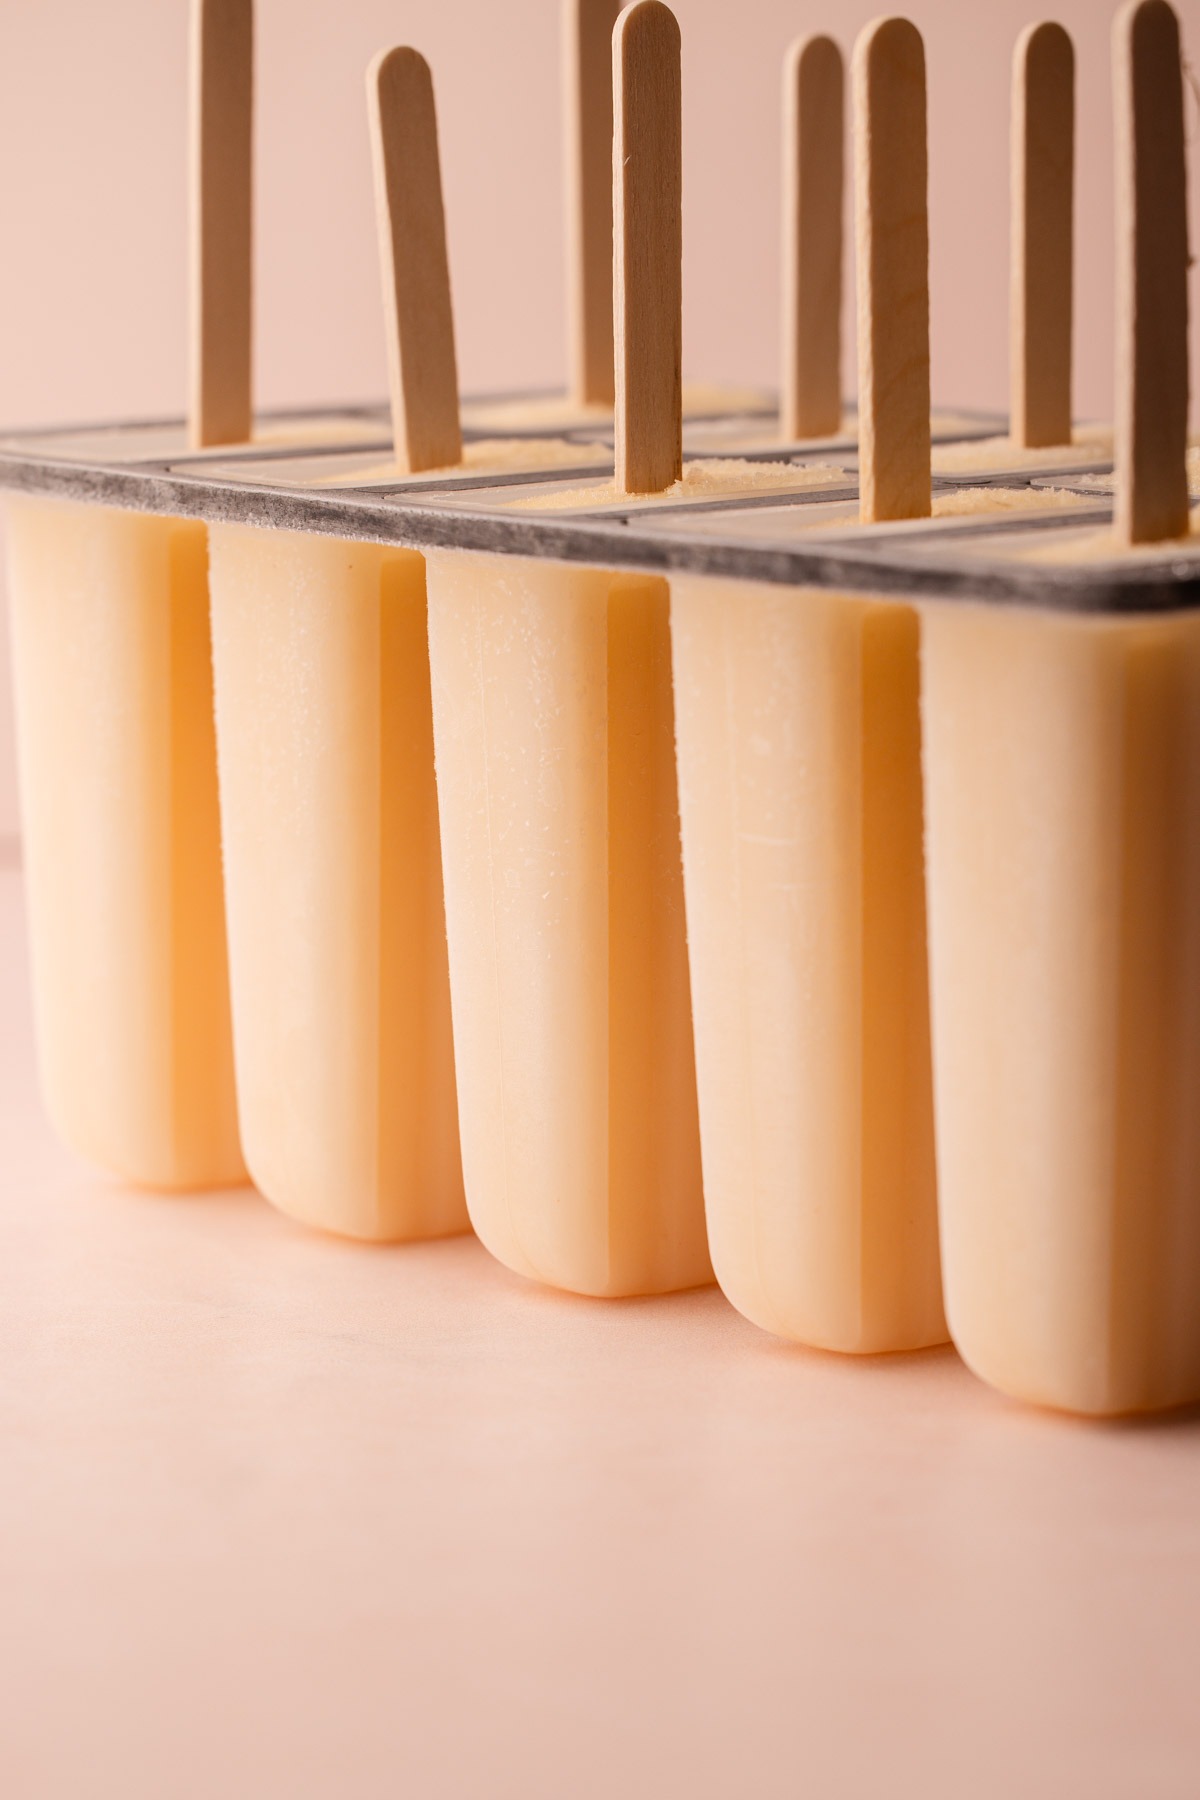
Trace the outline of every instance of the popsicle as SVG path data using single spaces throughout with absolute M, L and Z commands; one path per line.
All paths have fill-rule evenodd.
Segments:
M 703 1214 L 674 765 L 667 592 L 663 580 L 520 558 L 441 551 L 428 553 L 430 657 L 454 1024 L 467 1202 L 480 1238 L 509 1267 L 550 1284 L 593 1295 L 649 1294 L 711 1280 Z M 658 0 L 642 0 L 620 14 L 613 37 L 617 481 L 624 492 L 666 488 L 680 473 L 679 30 Z
M 417 553 L 320 536 L 229 525 L 211 528 L 211 579 L 217 727 L 239 1100 L 247 1162 L 259 1189 L 281 1210 L 309 1224 L 363 1239 L 415 1239 L 466 1228 L 458 1137 L 430 706 L 424 566 Z M 368 77 L 397 471 L 415 471 L 457 462 L 462 445 L 432 82 L 427 65 L 413 49 L 395 49 L 376 58 Z
M 415 553 L 294 533 L 214 525 L 210 538 L 218 735 L 239 1101 L 247 1164 L 260 1191 L 280 1209 L 305 1222 L 361 1238 L 392 1239 L 438 1235 L 463 1228 L 430 719 L 423 565 Z
M 954 1340 L 972 1369 L 1010 1395 L 1073 1411 L 1107 1415 L 1200 1399 L 1200 1117 L 1194 1102 L 1200 1068 L 1200 633 L 1196 615 L 1113 621 L 930 605 L 923 621 L 924 726 L 937 1131 L 947 1309 Z M 1178 21 L 1165 0 L 1141 0 L 1122 9 L 1114 25 L 1118 303 L 1116 539 L 1127 547 L 1168 543 L 1186 533 L 1187 259 L 1182 88 Z
M 46 500 L 11 498 L 5 503 L 21 806 L 39 1066 L 46 1107 L 59 1134 L 79 1153 L 126 1180 L 158 1187 L 205 1187 L 242 1181 L 233 1080 L 212 715 L 204 526 Z
M 24 844 L 40 1066 L 48 1111 L 62 1136 L 81 1153 L 124 1179 L 160 1187 L 204 1187 L 244 1181 L 234 1096 L 213 731 L 204 526 L 40 499 L 13 499 L 6 506 Z M 242 436 L 249 426 L 250 0 L 197 0 L 193 15 L 194 343 L 193 425 L 198 443 Z
M 727 1297 L 749 1318 L 784 1337 L 848 1353 L 910 1349 L 945 1339 L 938 1260 L 923 874 L 917 617 L 909 606 L 697 576 L 673 576 L 671 612 L 681 819 L 707 1216 L 715 1273 Z M 903 20 L 884 20 L 865 30 L 855 50 L 862 505 L 866 521 L 926 516 L 930 510 L 924 65 L 920 36 Z

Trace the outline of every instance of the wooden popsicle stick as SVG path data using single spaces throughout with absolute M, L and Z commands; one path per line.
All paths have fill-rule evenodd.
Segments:
M 369 66 L 367 82 L 395 455 L 399 467 L 408 473 L 456 465 L 463 460 L 454 333 L 432 76 L 424 58 L 412 48 L 398 47 L 380 53 Z
M 1113 51 L 1116 170 L 1116 254 L 1115 527 L 1118 538 L 1129 545 L 1185 536 L 1190 525 L 1186 466 L 1188 399 L 1188 256 L 1181 48 L 1177 17 L 1165 0 L 1136 0 L 1120 10 L 1114 23 Z
M 830 37 L 815 36 L 792 45 L 784 65 L 783 268 L 783 341 L 780 433 L 785 440 L 834 435 L 841 427 L 841 328 L 844 155 L 844 71 L 841 51 Z
M 926 517 L 931 514 L 931 468 L 926 111 L 924 50 L 919 31 L 905 19 L 879 19 L 858 36 L 853 58 L 855 112 L 856 238 L 858 281 L 858 381 L 861 517 L 865 522 Z
M 637 0 L 620 14 L 613 35 L 614 332 L 615 346 L 615 471 L 617 488 L 626 493 L 656 493 L 670 487 L 682 474 L 681 349 L 682 345 L 681 108 L 680 33 L 673 13 L 659 0 Z
M 190 348 L 189 435 L 194 447 L 246 441 L 252 432 L 252 206 L 253 0 L 193 0 L 191 16 L 190 99 Z
M 612 36 L 621 0 L 563 0 L 564 114 L 566 140 L 566 213 L 569 397 L 578 405 L 613 405 L 614 395 L 613 305 Z
M 1031 24 L 1018 39 L 1013 60 L 1011 161 L 1010 436 L 1015 446 L 1036 447 L 1071 443 L 1072 426 L 1071 383 L 1073 256 L 1074 52 L 1069 34 L 1056 22 Z

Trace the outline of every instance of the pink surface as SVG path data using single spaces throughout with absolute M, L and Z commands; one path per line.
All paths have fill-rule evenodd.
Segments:
M 122 1191 L 71 1162 L 42 1124 L 33 1079 L 19 882 L 0 874 L 0 1694 L 0 1785 L 8 1799 L 412 1796 L 472 1800 L 839 1796 L 1189 1798 L 1200 1788 L 1200 1413 L 1149 1426 L 1094 1428 L 1016 1409 L 974 1382 L 950 1351 L 862 1363 L 784 1348 L 739 1319 L 713 1290 L 659 1302 L 594 1303 L 552 1295 L 507 1275 L 470 1239 L 396 1250 L 362 1249 L 293 1228 L 249 1193 L 179 1201 Z

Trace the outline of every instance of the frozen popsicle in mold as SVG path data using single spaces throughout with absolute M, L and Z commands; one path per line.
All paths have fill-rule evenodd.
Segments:
M 923 619 L 932 982 L 944 1270 L 949 1321 L 958 1348 L 977 1373 L 1014 1396 L 1083 1412 L 1121 1412 L 1185 1401 L 1200 1395 L 1200 1325 L 1194 1300 L 1200 1283 L 1200 1139 L 1195 1094 L 1200 1072 L 1200 735 L 1200 627 L 1194 617 L 1131 623 L 946 607 Z
M 239 1099 L 248 1166 L 267 1199 L 304 1222 L 365 1239 L 414 1239 L 465 1229 L 455 1090 L 430 703 L 424 564 L 415 552 L 288 531 L 216 524 L 211 531 L 211 576 L 216 702 Z M 427 66 L 415 50 L 395 49 L 377 58 L 368 76 L 397 471 L 455 464 L 462 453 L 432 82 Z
M 59 1133 L 79 1152 L 124 1179 L 159 1187 L 205 1187 L 244 1180 L 234 1097 L 213 728 L 205 531 L 201 524 L 16 496 L 5 505 L 23 838 L 40 1071 L 47 1109 Z
M 909 607 L 691 576 L 671 582 L 680 795 L 706 1199 L 713 1266 L 726 1295 L 749 1318 L 780 1335 L 842 1351 L 896 1350 L 941 1341 L 945 1335 L 939 1283 L 925 954 L 917 620 Z
M 910 1349 L 945 1339 L 938 1259 L 923 873 L 917 616 L 907 605 L 676 574 L 671 607 L 681 820 L 707 1215 L 715 1274 L 732 1303 L 766 1329 L 816 1346 L 858 1352 Z M 867 521 L 930 512 L 923 53 L 914 27 L 896 19 L 867 29 L 855 50 L 863 490 Z
M 260 1191 L 280 1209 L 310 1224 L 369 1240 L 425 1237 L 464 1229 L 431 731 L 423 562 L 416 553 L 292 532 L 214 525 L 211 531 L 211 578 L 221 794 L 239 1103 L 247 1164 Z
M 473 1224 L 486 1245 L 511 1268 L 554 1285 L 596 1295 L 653 1293 L 711 1280 L 703 1214 L 674 763 L 667 590 L 662 580 L 537 560 L 437 551 L 427 555 L 434 722 L 466 1191 Z M 617 281 L 615 292 L 617 467 L 622 492 L 667 487 L 680 472 L 679 35 L 672 14 L 652 0 L 623 12 L 614 35 Z
M 966 1361 L 990 1383 L 1023 1399 L 1093 1415 L 1136 1411 L 1200 1399 L 1200 1119 L 1195 1102 L 1200 1063 L 1200 631 L 1195 613 L 1152 619 L 1090 619 L 976 607 L 929 605 L 923 619 L 925 766 L 937 1131 L 944 1273 L 950 1329 Z M 1095 545 L 1110 557 L 1186 534 L 1187 261 L 1179 24 L 1165 0 L 1142 0 L 1119 13 L 1114 35 L 1117 160 L 1118 365 L 1116 538 Z
M 597 1295 L 658 1292 L 711 1279 L 703 1218 L 674 763 L 666 583 L 528 559 L 433 551 L 428 558 L 435 731 L 466 1192 L 474 1226 L 487 1247 L 510 1268 L 557 1286 Z
M 40 1063 L 49 1111 L 62 1135 L 82 1153 L 123 1178 L 160 1187 L 204 1187 L 244 1180 L 234 1097 L 218 819 L 204 526 L 197 523 L 21 497 L 6 506 L 23 821 Z M 248 429 L 251 34 L 250 0 L 196 0 L 193 16 L 193 427 L 198 442 L 238 438 Z

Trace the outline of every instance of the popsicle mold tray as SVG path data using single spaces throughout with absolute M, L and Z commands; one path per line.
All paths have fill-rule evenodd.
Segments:
M 1115 548 L 1101 437 L 1047 456 L 1006 450 L 994 418 L 935 419 L 933 519 L 859 527 L 855 435 L 784 445 L 770 406 L 685 422 L 683 483 L 648 502 L 615 494 L 610 426 L 568 419 L 556 438 L 513 430 L 514 401 L 498 441 L 485 406 L 469 408 L 462 466 L 402 479 L 382 407 L 262 419 L 252 445 L 192 452 L 170 422 L 2 437 L 38 1044 L 48 1108 L 68 1141 L 119 1176 L 167 1188 L 252 1180 L 293 1217 L 363 1238 L 406 1239 L 473 1227 L 497 1257 L 526 1275 L 595 1296 L 661 1292 L 717 1278 L 735 1306 L 772 1332 L 833 1350 L 876 1352 L 953 1341 L 984 1378 L 1022 1398 L 1103 1414 L 1200 1398 L 1200 536 L 1132 552 Z
M 517 395 L 464 403 L 465 464 L 450 470 L 404 477 L 394 468 L 387 404 L 264 415 L 253 442 L 193 452 L 182 420 L 0 434 L 0 485 L 6 490 L 153 514 L 321 534 L 412 549 L 464 549 L 670 574 L 672 570 L 897 598 L 979 600 L 1090 614 L 1157 612 L 1193 607 L 1200 598 L 1200 544 L 1133 553 L 1106 542 L 1112 466 L 1107 436 L 1078 430 L 1078 447 L 1038 453 L 1005 447 L 1003 418 L 970 410 L 933 416 L 935 517 L 888 526 L 857 524 L 857 431 L 851 415 L 841 436 L 782 445 L 773 407 L 765 396 L 742 413 L 714 409 L 713 416 L 685 418 L 684 458 L 715 473 L 705 488 L 638 501 L 600 491 L 612 478 L 612 423 L 554 408 L 566 429 L 553 440 L 542 420 L 546 397 Z M 755 490 L 722 492 L 721 471 L 728 459 L 763 467 L 774 478 Z M 992 511 L 982 494 L 978 515 L 963 495 L 990 488 L 1003 490 Z

